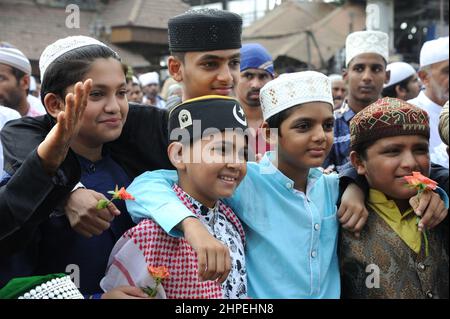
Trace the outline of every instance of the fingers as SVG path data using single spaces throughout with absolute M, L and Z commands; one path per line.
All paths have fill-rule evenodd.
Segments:
M 224 255 L 224 263 L 225 267 L 223 271 L 221 276 L 218 278 L 218 282 L 221 283 L 223 283 L 227 278 L 231 269 L 231 256 L 229 255 L 229 251 L 227 248 L 227 254 Z
M 420 209 L 421 205 L 424 206 L 423 202 L 427 203 L 426 209 L 423 210 L 424 212 L 420 221 L 419 222 L 418 227 L 421 231 L 426 228 L 428 228 L 432 225 L 436 223 L 437 218 L 440 213 L 440 209 L 438 212 L 439 202 L 441 201 L 438 194 L 433 193 L 429 192 L 427 193 L 423 193 L 424 196 L 420 196 L 419 207 L 416 211 Z
M 421 193 L 421 196 L 415 196 L 411 198 L 409 202 L 411 206 L 414 210 L 417 215 L 419 216 L 423 216 L 423 214 L 427 209 L 432 200 L 432 197 L 434 193 L 428 191 L 426 192 Z
M 112 216 L 119 216 L 121 213 L 119 209 L 118 209 L 111 201 L 108 206 L 107 207 L 107 208 L 109 212 Z
M 198 263 L 198 270 L 199 280 L 201 281 L 205 281 L 205 272 L 207 265 L 207 259 L 206 250 L 202 249 L 200 249 L 197 251 Z
M 368 217 L 368 212 L 367 210 L 364 206 L 363 208 L 357 209 L 354 211 L 347 209 L 343 215 L 339 220 L 343 228 L 356 233 L 360 233 L 362 230 L 366 222 Z

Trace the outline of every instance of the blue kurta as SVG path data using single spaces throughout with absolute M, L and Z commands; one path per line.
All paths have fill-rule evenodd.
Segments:
M 340 298 L 340 283 L 337 250 L 338 221 L 336 216 L 338 193 L 338 178 L 337 174 L 323 175 L 319 169 L 311 169 L 308 177 L 306 194 L 293 189 L 294 182 L 279 171 L 272 163 L 270 157 L 275 154 L 269 151 L 259 163 L 248 163 L 247 175 L 237 189 L 233 197 L 224 201 L 232 208 L 243 223 L 247 238 L 246 253 L 248 276 L 249 296 L 255 298 Z M 145 218 L 152 217 L 168 232 L 179 235 L 174 227 L 185 218 L 192 215 L 172 193 L 168 181 L 174 182 L 177 178 L 176 172 L 160 170 L 145 173 L 134 180 L 128 189 L 136 198 L 136 202 L 127 202 L 127 208 L 135 222 Z

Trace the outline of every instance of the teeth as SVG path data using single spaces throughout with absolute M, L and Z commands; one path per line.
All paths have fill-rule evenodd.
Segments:
M 224 176 L 221 176 L 220 178 L 226 181 L 234 181 L 237 179 L 233 178 Z

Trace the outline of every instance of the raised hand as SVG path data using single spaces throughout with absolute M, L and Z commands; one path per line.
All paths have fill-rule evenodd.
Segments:
M 58 168 L 64 160 L 67 155 L 70 145 L 73 139 L 77 135 L 81 125 L 81 120 L 85 111 L 89 94 L 92 87 L 92 80 L 88 79 L 84 83 L 80 82 L 76 83 L 74 89 L 74 93 L 67 93 L 65 100 L 65 106 L 64 110 L 59 112 L 57 116 L 57 123 L 48 134 L 43 142 L 38 147 L 37 152 L 43 167 L 47 173 L 51 175 L 55 173 Z

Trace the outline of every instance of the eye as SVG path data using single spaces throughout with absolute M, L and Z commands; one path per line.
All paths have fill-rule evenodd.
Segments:
M 129 91 L 124 89 L 120 90 L 118 92 L 119 97 L 120 96 L 126 96 Z
M 334 127 L 334 121 L 329 121 L 331 122 L 326 122 L 323 126 L 324 130 L 327 131 L 332 131 Z
M 309 129 L 310 128 L 310 124 L 307 122 L 299 122 L 301 123 L 297 123 L 294 127 L 296 129 L 301 131 L 305 131 Z
M 234 67 L 240 67 L 240 59 L 233 59 L 230 61 L 230 65 Z
M 209 62 L 205 62 L 201 64 L 202 66 L 203 67 L 207 69 L 212 69 L 218 67 L 219 64 L 216 62 L 211 61 Z
M 105 94 L 101 91 L 91 91 L 90 93 L 90 97 L 97 98 L 101 97 Z

